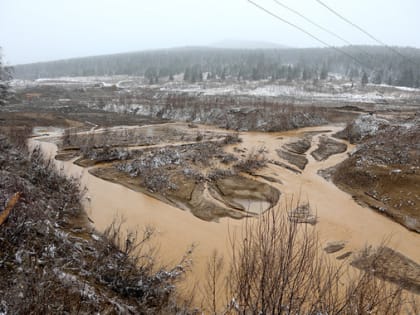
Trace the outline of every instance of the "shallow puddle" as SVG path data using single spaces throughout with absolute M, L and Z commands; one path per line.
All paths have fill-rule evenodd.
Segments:
M 265 201 L 255 201 L 247 199 L 239 198 L 233 198 L 234 202 L 239 204 L 248 212 L 255 214 L 260 214 L 264 212 L 268 209 L 269 209 L 271 205 L 269 202 Z

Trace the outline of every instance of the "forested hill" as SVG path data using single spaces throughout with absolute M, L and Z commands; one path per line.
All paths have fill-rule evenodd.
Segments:
M 172 79 L 175 75 L 184 73 L 184 80 L 192 82 L 208 79 L 231 79 L 240 80 L 281 79 L 294 80 L 298 79 L 309 80 L 323 78 L 329 73 L 341 74 L 349 79 L 358 80 L 366 73 L 369 82 L 412 87 L 420 87 L 420 49 L 410 48 L 393 48 L 397 53 L 386 47 L 374 46 L 348 46 L 339 48 L 343 53 L 331 48 L 283 49 L 224 49 L 201 47 L 193 47 L 117 54 L 79 58 L 14 66 L 14 78 L 29 79 L 68 76 L 143 75 L 153 83 L 162 79 L 167 80 Z

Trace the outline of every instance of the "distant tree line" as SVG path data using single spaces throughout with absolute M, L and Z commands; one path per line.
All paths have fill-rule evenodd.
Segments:
M 11 75 L 12 71 L 12 69 L 13 68 L 4 66 L 2 59 L 1 50 L 1 46 L 0 49 L 0 106 L 4 105 L 7 103 L 9 94 L 9 82 L 12 77 Z
M 173 80 L 175 75 L 183 74 L 184 80 L 188 82 L 199 82 L 205 80 L 304 80 L 325 80 L 331 72 L 339 74 L 348 79 L 360 82 L 364 84 L 370 83 L 395 85 L 411 87 L 420 87 L 420 49 L 410 48 L 396 48 L 406 59 L 384 47 L 376 46 L 348 46 L 340 48 L 348 54 L 352 55 L 357 61 L 331 48 L 285 49 L 267 49 L 253 50 L 202 48 L 183 48 L 80 58 L 15 66 L 15 74 L 16 78 L 34 79 L 44 77 L 77 76 L 127 75 L 144 76 L 151 84 L 166 80 Z

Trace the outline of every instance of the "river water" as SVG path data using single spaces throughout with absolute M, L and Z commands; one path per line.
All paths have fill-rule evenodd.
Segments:
M 244 221 L 224 218 L 216 222 L 207 222 L 197 218 L 187 211 L 181 210 L 151 197 L 119 185 L 102 180 L 88 173 L 88 169 L 84 169 L 69 162 L 56 161 L 57 166 L 68 176 L 79 178 L 82 186 L 86 188 L 87 192 L 83 202 L 87 213 L 97 230 L 102 231 L 111 223 L 116 216 L 123 216 L 125 220 L 124 228 L 132 230 L 141 230 L 148 225 L 154 226 L 157 232 L 156 240 L 159 244 L 159 256 L 166 264 L 177 263 L 193 243 L 194 245 L 192 275 L 199 280 L 205 276 L 207 259 L 215 249 L 229 260 L 229 251 L 230 247 L 229 236 L 240 230 Z M 325 161 L 318 162 L 307 154 L 309 162 L 301 175 L 270 164 L 261 174 L 279 178 L 283 184 L 269 183 L 282 192 L 280 200 L 274 211 L 283 211 L 291 200 L 309 201 L 312 208 L 318 217 L 317 229 L 322 243 L 329 241 L 346 241 L 346 248 L 342 251 L 358 251 L 366 245 L 378 245 L 387 239 L 387 245 L 420 264 L 420 236 L 370 209 L 360 206 L 347 194 L 317 174 L 317 170 L 336 165 L 346 158 L 346 153 L 333 155 Z M 243 141 L 240 146 L 248 149 L 265 147 L 268 159 L 279 159 L 274 150 L 304 132 L 323 131 L 327 135 L 339 130 L 340 126 L 322 126 L 301 129 L 293 131 L 272 133 L 244 132 L 240 134 Z M 44 153 L 52 158 L 58 149 L 53 142 L 47 142 L 54 134 L 32 139 L 31 145 L 40 145 Z M 312 147 L 308 153 L 315 149 L 319 135 L 315 135 L 312 141 Z M 347 153 L 353 147 L 349 146 Z

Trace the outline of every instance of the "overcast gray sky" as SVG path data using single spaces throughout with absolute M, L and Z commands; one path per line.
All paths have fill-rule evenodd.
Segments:
M 0 44 L 3 48 L 4 60 L 10 64 L 15 64 L 83 56 L 182 46 L 205 45 L 227 39 L 267 41 L 294 47 L 323 46 L 306 35 L 280 22 L 253 6 L 245 0 L 52 0 L 0 0 Z M 409 46 L 420 47 L 420 0 L 322 0 L 327 4 L 389 45 Z M 329 12 L 314 0 L 279 0 L 317 22 L 339 34 L 353 44 L 377 44 L 370 39 L 345 23 Z M 339 40 L 326 34 L 279 6 L 272 0 L 253 0 L 284 18 L 296 23 L 333 45 L 344 45 Z

